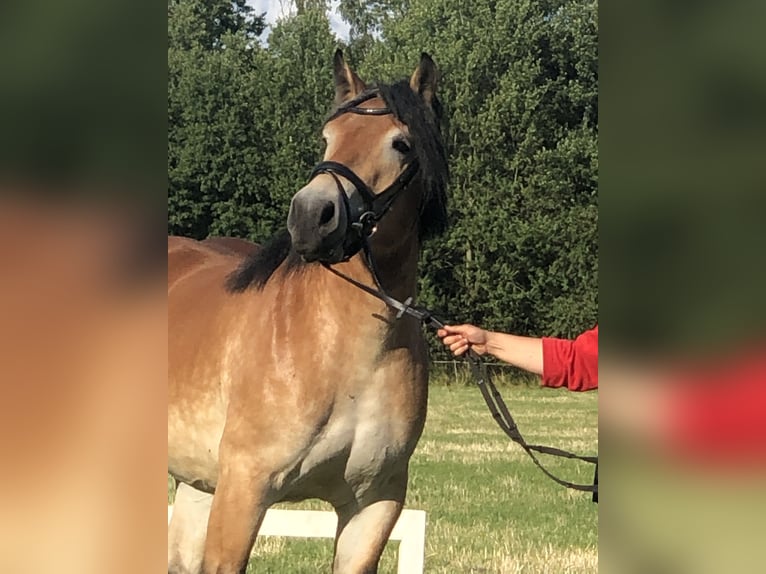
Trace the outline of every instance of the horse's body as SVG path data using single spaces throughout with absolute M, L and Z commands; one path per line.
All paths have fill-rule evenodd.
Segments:
M 239 238 L 229 237 L 208 237 L 202 241 L 203 244 L 225 254 L 238 254 L 246 256 L 256 252 L 261 248 L 256 244 Z
M 317 264 L 303 262 L 295 252 L 296 244 L 306 244 L 301 225 L 319 232 L 324 241 L 316 253 L 304 251 L 305 260 L 321 259 L 327 245 L 341 233 L 326 229 L 328 206 L 323 204 L 318 224 L 312 220 L 314 198 L 327 196 L 338 202 L 335 176 L 317 176 L 292 201 L 290 237 L 283 235 L 264 248 L 240 241 L 169 239 L 168 264 L 169 298 L 168 469 L 181 483 L 169 532 L 169 573 L 242 573 L 265 510 L 277 501 L 319 498 L 332 504 L 339 516 L 334 572 L 373 572 L 405 499 L 409 459 L 422 432 L 427 402 L 427 356 L 419 324 L 408 317 L 396 321 L 385 305 Z M 396 297 L 414 296 L 420 240 L 416 231 L 424 194 L 414 184 L 396 200 L 397 217 L 381 223 L 372 243 L 381 282 Z M 326 157 L 353 167 L 365 181 L 378 180 L 383 188 L 398 176 L 400 159 L 390 174 L 376 163 L 374 149 L 369 157 L 345 144 L 341 148 L 330 140 Z M 348 116 L 327 124 L 369 140 L 359 128 L 367 126 L 383 136 L 402 126 L 393 116 Z M 365 87 L 336 54 L 336 93 L 341 104 Z M 372 273 L 359 255 L 334 267 L 362 283 L 373 284 Z M 345 228 L 339 202 L 333 211 L 339 225 Z M 372 98 L 367 106 L 385 105 L 380 98 Z M 310 198 L 309 206 L 299 204 L 301 194 Z

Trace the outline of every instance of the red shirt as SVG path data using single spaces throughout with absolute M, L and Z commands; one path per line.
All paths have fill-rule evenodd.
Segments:
M 543 366 L 542 385 L 548 387 L 566 387 L 572 391 L 586 391 L 598 388 L 598 325 L 578 336 L 574 341 L 565 339 L 551 338 L 542 338 L 543 352 Z
M 751 466 L 766 467 L 766 353 L 749 351 L 720 361 L 691 368 L 676 378 L 675 385 L 670 387 L 668 398 L 668 423 L 666 445 L 690 458 L 709 463 L 723 463 L 740 467 Z

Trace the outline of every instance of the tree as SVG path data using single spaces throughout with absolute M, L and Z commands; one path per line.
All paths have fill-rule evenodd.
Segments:
M 171 5 L 169 24 L 169 133 L 168 137 L 169 177 L 169 232 L 200 238 L 210 235 L 232 235 L 262 241 L 283 225 L 290 199 L 317 160 L 319 123 L 331 102 L 331 56 L 334 43 L 325 13 L 313 8 L 275 26 L 267 48 L 262 47 L 253 35 L 264 26 L 242 2 L 231 3 L 231 12 L 221 11 L 224 3 L 208 5 L 198 0 L 175 0 Z
M 265 24 L 262 15 L 256 16 L 252 8 L 243 0 L 169 0 L 168 7 L 169 39 L 170 49 L 176 48 L 189 49 L 196 46 L 206 50 L 210 50 L 223 47 L 223 38 L 228 34 L 240 35 L 250 40 L 257 38 L 263 32 Z
M 249 154 L 264 135 L 253 120 L 254 110 L 250 102 L 258 102 L 257 85 L 249 81 L 264 60 L 255 36 L 263 31 L 263 18 L 253 16 L 251 8 L 242 0 L 234 1 L 171 0 L 169 5 L 168 98 L 169 131 L 168 136 L 169 228 L 172 233 L 203 237 L 211 232 L 246 233 L 251 230 L 226 216 L 232 203 L 244 203 L 247 190 L 253 189 L 259 178 L 257 158 Z M 250 199 L 267 200 L 265 196 Z
M 294 0 L 297 15 L 301 16 L 311 11 L 325 13 L 329 9 L 327 0 Z

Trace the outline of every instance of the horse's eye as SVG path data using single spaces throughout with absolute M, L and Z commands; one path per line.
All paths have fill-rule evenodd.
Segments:
M 395 139 L 392 143 L 392 147 L 400 153 L 405 154 L 409 153 L 411 149 L 408 143 L 403 139 Z

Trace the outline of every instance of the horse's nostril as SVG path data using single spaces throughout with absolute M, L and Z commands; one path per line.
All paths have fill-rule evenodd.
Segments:
M 322 211 L 320 215 L 320 221 L 319 223 L 321 227 L 325 225 L 332 220 L 335 214 L 335 207 L 334 203 L 330 202 L 330 203 L 326 204 Z

